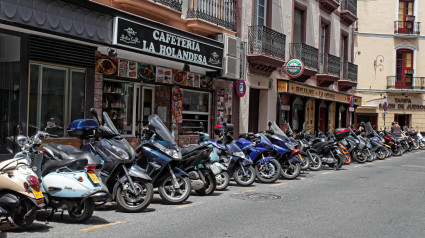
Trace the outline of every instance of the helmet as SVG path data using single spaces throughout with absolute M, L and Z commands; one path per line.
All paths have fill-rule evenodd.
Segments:
M 359 126 L 365 127 L 365 123 L 363 121 L 359 123 Z
M 393 123 L 392 121 L 392 126 L 396 125 L 397 124 L 398 124 L 395 120 Z

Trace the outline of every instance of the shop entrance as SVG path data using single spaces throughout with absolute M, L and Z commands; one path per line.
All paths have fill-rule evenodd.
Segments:
M 320 127 L 320 131 L 325 132 L 326 130 L 326 108 L 324 107 L 320 107 L 320 116 L 319 121 Z
M 259 111 L 260 91 L 261 90 L 250 88 L 249 97 L 249 112 L 248 127 L 248 131 L 251 132 L 257 133 L 258 131 Z
M 378 116 L 377 114 L 356 114 L 355 121 L 356 126 L 358 123 L 363 122 L 365 123 L 370 122 L 373 127 L 378 128 L 377 122 Z
M 148 125 L 148 118 L 152 113 L 153 115 L 154 101 L 154 88 L 152 87 L 140 85 L 136 87 L 137 92 L 136 105 L 136 110 L 137 120 L 136 124 L 138 133 L 142 133 L 143 127 L 149 126 Z M 162 115 L 163 113 L 162 111 L 158 113 L 162 120 L 167 119 L 161 117 L 166 117 L 166 115 Z
M 411 114 L 395 114 L 394 117 L 394 119 L 400 126 L 402 129 L 405 125 L 406 126 L 409 128 L 411 127 Z

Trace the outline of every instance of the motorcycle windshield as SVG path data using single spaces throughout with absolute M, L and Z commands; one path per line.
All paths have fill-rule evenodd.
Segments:
M 368 122 L 365 124 L 365 128 L 366 134 L 367 136 L 372 135 L 373 135 L 374 130 L 373 129 L 373 128 L 370 122 Z
M 263 143 L 268 145 L 271 146 L 272 146 L 272 143 L 271 142 L 264 134 L 260 133 L 256 135 L 260 136 Z
M 233 152 L 242 152 L 242 150 L 233 142 L 226 144 L 226 146 L 230 153 L 233 154 Z
M 149 126 L 153 128 L 157 136 L 160 140 L 163 140 L 168 142 L 176 148 L 177 148 L 177 144 L 173 138 L 170 132 L 159 117 L 158 115 L 153 114 L 148 117 L 149 122 Z
M 289 139 L 285 133 L 279 128 L 275 122 L 273 122 L 271 128 L 274 132 L 275 134 L 283 137 L 284 139 L 289 140 Z
M 105 126 L 111 130 L 115 135 L 119 136 L 120 134 L 113 123 L 109 116 L 106 112 L 103 112 L 103 117 L 105 124 Z M 127 150 L 126 152 L 129 153 L 129 154 L 131 158 L 129 159 L 133 159 L 134 158 L 136 154 L 135 151 L 132 146 L 128 143 L 126 139 L 121 139 L 120 142 L 124 145 Z

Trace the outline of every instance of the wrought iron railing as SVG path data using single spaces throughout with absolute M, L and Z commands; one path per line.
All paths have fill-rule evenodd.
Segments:
M 412 90 L 425 90 L 425 77 L 412 77 L 408 75 L 400 75 L 396 76 L 388 76 L 387 79 L 387 89 L 393 89 Z
M 236 32 L 236 0 L 189 0 L 189 7 L 187 15 L 187 18 L 199 18 L 224 27 Z
M 347 10 L 351 12 L 352 13 L 357 16 L 357 0 L 342 0 L 341 3 L 341 9 L 343 10 Z
M 294 58 L 301 59 L 306 67 L 313 69 L 318 70 L 318 68 L 319 50 L 316 48 L 312 46 L 302 43 L 291 43 L 290 46 L 290 58 L 292 59 Z
M 410 21 L 395 21 L 394 26 L 394 33 L 397 34 L 420 35 L 420 22 Z
M 358 78 L 358 65 L 348 62 L 348 71 L 347 76 L 348 80 L 350 80 L 356 82 L 357 82 Z
M 344 61 L 341 60 L 340 64 L 340 68 L 342 69 L 340 72 L 340 79 L 343 80 L 348 80 L 348 62 Z
M 330 54 L 328 54 L 328 58 L 327 67 L 328 74 L 336 75 L 339 76 L 341 71 L 340 62 L 340 57 L 335 56 Z
M 180 12 L 182 12 L 182 4 L 183 0 L 154 0 L 152 1 L 157 2 L 167 6 L 171 8 Z
M 285 52 L 286 36 L 281 33 L 271 29 L 265 26 L 255 25 L 257 26 L 249 26 L 248 32 L 249 36 L 249 53 L 251 54 L 260 53 L 273 56 L 285 60 Z

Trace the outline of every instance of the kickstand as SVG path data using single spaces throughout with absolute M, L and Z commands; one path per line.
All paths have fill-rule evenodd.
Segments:
M 54 215 L 55 211 L 53 208 L 51 212 L 49 215 L 46 219 L 45 223 L 46 225 L 49 224 L 48 220 Z
M 63 219 L 63 215 L 64 211 L 62 209 L 61 216 L 62 221 Z
M 15 225 L 14 220 L 10 217 L 7 218 L 7 219 L 12 227 L 13 226 Z

